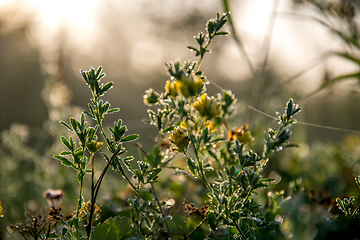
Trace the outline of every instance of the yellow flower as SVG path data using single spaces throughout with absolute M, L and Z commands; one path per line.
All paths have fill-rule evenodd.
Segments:
M 200 114 L 201 116 L 206 117 L 209 119 L 211 119 L 221 114 L 221 106 L 213 96 L 211 98 L 207 96 L 206 92 L 199 97 L 197 99 L 192 105 Z
M 186 131 L 180 127 L 176 127 L 169 137 L 170 141 L 177 147 L 179 152 L 184 152 L 186 149 L 189 143 L 189 140 L 188 135 Z
M 237 139 L 240 143 L 244 143 L 246 145 L 251 146 L 254 140 L 254 138 L 251 134 L 251 133 L 248 129 L 248 124 L 246 124 L 240 128 L 236 128 L 231 131 L 228 132 L 228 141 L 235 140 Z
M 216 130 L 215 127 L 215 123 L 208 120 L 208 122 L 207 120 L 205 124 L 207 125 L 205 126 L 209 128 L 211 133 L 215 131 Z
M 201 78 L 200 76 L 190 75 L 185 75 L 175 82 L 177 91 L 177 93 L 181 93 L 184 97 L 194 96 L 201 92 L 203 88 L 204 84 L 204 82 Z
M 191 89 L 194 94 L 195 95 L 200 92 L 201 92 L 202 88 L 203 88 L 204 82 L 201 78 L 200 76 L 194 76 L 193 79 L 193 81 L 191 85 L 190 84 L 191 88 Z
M 211 133 L 215 131 L 215 123 L 212 122 L 203 118 L 199 117 L 193 122 L 190 122 L 187 120 L 180 123 L 180 127 L 181 127 L 186 130 L 188 128 L 195 131 L 197 133 L 202 130 L 202 129 L 206 127 L 209 128 L 209 129 Z
M 177 81 L 173 81 L 167 80 L 165 86 L 165 91 L 166 95 L 169 95 L 173 97 L 176 97 L 178 94 L 176 82 Z
M 185 97 L 191 96 L 190 95 L 190 93 L 189 88 L 187 82 L 181 81 L 176 81 L 176 86 L 177 92 L 181 94 Z

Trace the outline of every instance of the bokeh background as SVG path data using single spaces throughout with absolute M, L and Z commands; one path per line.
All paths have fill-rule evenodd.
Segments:
M 120 117 L 128 127 L 130 133 L 140 133 L 139 141 L 147 152 L 151 150 L 155 129 L 141 122 L 148 117 L 142 98 L 145 90 L 151 87 L 162 92 L 167 77 L 164 62 L 194 58 L 193 53 L 187 50 L 187 46 L 196 46 L 193 36 L 204 30 L 206 21 L 224 10 L 221 0 L 140 0 L 134 1 L 116 0 L 55 0 L 51 1 L 31 0 L 0 0 L 0 130 L 2 139 L 0 143 L 0 200 L 3 206 L 2 231 L 4 237 L 8 224 L 16 222 L 18 217 L 26 210 L 35 212 L 44 207 L 43 191 L 48 188 L 62 188 L 70 198 L 76 196 L 75 177 L 50 156 L 63 149 L 57 141 L 62 132 L 59 120 L 66 121 L 71 113 L 78 117 L 82 109 L 87 109 L 90 93 L 79 73 L 80 69 L 87 70 L 91 67 L 103 66 L 106 73 L 106 81 L 114 81 L 114 88 L 104 97 L 115 107 L 120 107 L 121 111 L 109 117 L 105 124 L 109 125 Z M 225 89 L 231 89 L 239 101 L 239 126 L 247 122 L 260 143 L 267 125 L 276 124 L 273 120 L 246 107 L 242 102 L 274 116 L 276 111 L 282 111 L 284 105 L 291 96 L 304 109 L 298 118 L 302 122 L 353 130 L 349 132 L 303 125 L 294 126 L 295 142 L 300 143 L 302 150 L 294 150 L 288 155 L 283 154 L 270 165 L 267 173 L 279 174 L 284 180 L 279 189 L 286 188 L 287 183 L 300 177 L 308 188 L 322 189 L 334 197 L 342 197 L 357 191 L 352 176 L 360 174 L 359 150 L 360 112 L 358 79 L 350 78 L 318 91 L 325 82 L 337 76 L 358 71 L 358 66 L 351 61 L 329 54 L 335 51 L 359 53 L 326 26 L 313 19 L 317 18 L 330 23 L 338 29 L 346 29 L 346 22 L 334 16 L 322 14 L 311 1 L 265 0 L 234 0 L 229 2 L 235 29 L 248 56 L 243 55 L 232 35 L 216 39 L 211 46 L 212 53 L 205 57 L 202 68 L 208 79 Z M 112 186 L 103 191 L 110 197 L 120 192 L 121 186 Z M 359 22 L 359 2 L 351 1 L 354 7 L 353 22 Z M 208 90 L 215 92 L 220 90 L 211 83 Z M 129 151 L 135 155 L 136 148 L 129 145 Z M 251 62 L 253 69 L 249 68 L 247 57 Z M 66 210 L 73 208 L 70 203 Z

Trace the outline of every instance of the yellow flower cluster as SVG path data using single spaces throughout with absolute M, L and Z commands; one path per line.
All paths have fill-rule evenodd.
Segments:
M 181 122 L 180 125 L 182 128 L 187 129 L 187 127 L 189 127 L 197 132 L 201 131 L 204 127 L 208 127 L 211 133 L 215 131 L 215 123 L 212 122 L 203 118 L 198 117 L 192 124 L 188 121 L 184 122 Z
M 202 116 L 208 118 L 206 119 L 211 119 L 221 114 L 221 106 L 216 99 L 212 96 L 211 98 L 205 93 L 198 97 L 197 99 L 192 105 L 200 114 Z
M 173 80 L 175 81 L 168 80 L 165 85 L 165 91 L 166 95 L 169 95 L 175 97 L 180 94 L 181 94 L 185 97 L 194 96 L 202 91 L 204 85 L 204 81 L 202 80 L 200 76 L 190 75 L 186 76 L 182 76 L 179 80 Z
M 187 132 L 180 127 L 176 127 L 169 137 L 170 141 L 177 147 L 179 152 L 183 152 L 187 147 L 189 143 L 189 140 Z
M 246 124 L 240 128 L 236 128 L 231 131 L 229 131 L 227 135 L 228 137 L 228 141 L 235 140 L 237 139 L 239 142 L 243 143 L 248 146 L 251 146 L 254 140 L 254 138 L 251 134 L 251 133 L 248 129 L 248 124 Z

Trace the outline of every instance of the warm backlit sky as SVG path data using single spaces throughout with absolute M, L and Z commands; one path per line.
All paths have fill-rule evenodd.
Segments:
M 5 8 L 10 4 L 21 4 L 24 11 L 35 15 L 32 33 L 33 40 L 42 48 L 44 61 L 51 57 L 51 52 L 55 51 L 53 41 L 61 35 L 66 34 L 66 39 L 71 46 L 81 52 L 87 52 L 99 39 L 91 35 L 95 30 L 101 33 L 101 18 L 106 18 L 106 14 L 99 16 L 98 11 L 101 1 L 96 0 L 0 0 L 0 8 Z M 329 49 L 342 47 L 335 41 L 329 41 L 333 36 L 325 29 L 311 21 L 287 19 L 278 17 L 275 22 L 270 43 L 270 59 L 276 59 L 277 64 L 281 67 L 286 75 L 299 70 L 310 61 Z M 249 0 L 247 1 L 232 1 L 232 12 L 238 32 L 243 38 L 246 50 L 254 64 L 263 58 L 263 44 L 276 0 Z M 131 39 L 130 62 L 135 65 L 140 63 L 145 67 L 153 68 L 168 60 L 163 57 L 161 53 L 165 51 L 163 46 L 157 39 L 150 36 L 146 38 L 142 37 L 138 32 L 133 30 L 134 26 L 130 24 L 124 30 Z M 146 25 L 146 17 L 138 9 L 138 4 L 161 5 L 163 9 L 159 7 L 159 14 L 170 15 L 177 13 L 175 9 L 180 6 L 179 1 L 162 0 L 120 1 L 110 0 L 106 2 L 119 10 L 119 16 L 126 15 L 140 26 Z M 238 75 L 251 72 L 236 67 L 242 59 L 234 43 L 224 46 L 223 57 L 228 60 L 223 60 L 218 64 L 223 65 L 224 73 L 230 79 L 237 79 Z M 311 84 L 317 83 L 313 80 L 321 78 L 326 64 L 339 66 L 339 62 L 335 58 L 327 61 L 305 75 L 308 80 L 307 88 Z M 205 3 L 207 8 L 213 8 L 221 12 L 221 1 L 212 0 L 194 1 L 181 1 L 185 7 L 199 6 Z M 280 12 L 291 12 L 291 0 L 280 0 L 276 10 Z M 335 74 L 343 70 L 345 66 L 333 69 Z M 169 8 L 168 12 L 163 11 L 165 7 Z M 232 71 L 227 70 L 233 65 Z M 312 12 L 304 12 L 308 14 L 315 14 Z

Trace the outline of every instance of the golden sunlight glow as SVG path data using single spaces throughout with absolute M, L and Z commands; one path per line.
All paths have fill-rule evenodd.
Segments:
M 77 32 L 80 34 L 88 31 L 92 29 L 97 19 L 96 11 L 99 1 L 97 0 L 0 0 L 0 8 L 12 7 L 17 6 L 22 7 L 23 10 L 34 16 L 33 34 L 36 35 L 39 41 L 46 41 L 45 39 L 58 33 L 59 29 L 64 27 L 70 31 L 67 32 Z
M 62 21 L 69 21 L 69 23 L 76 23 L 74 24 L 82 23 L 86 23 L 92 17 L 94 9 L 98 2 L 98 0 L 45 0 L 26 0 L 27 5 L 35 9 L 45 23 L 53 26 L 58 24 Z

